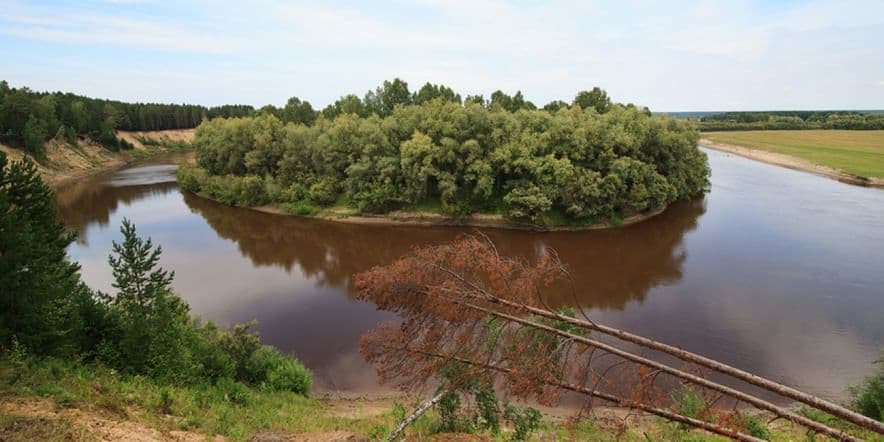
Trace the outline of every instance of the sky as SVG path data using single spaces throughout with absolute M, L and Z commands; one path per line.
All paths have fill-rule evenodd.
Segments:
M 222 104 L 281 105 L 293 95 L 321 108 L 347 93 L 363 94 L 388 79 L 403 78 L 414 91 L 426 82 L 442 83 L 465 95 L 520 91 L 539 106 L 555 99 L 570 101 L 578 91 L 600 86 L 616 101 L 637 103 L 658 111 L 829 109 L 884 109 L 884 0 L 677 1 L 625 0 L 542 1 L 524 0 L 305 1 L 241 0 L 187 1 L 133 0 L 26 1 L 0 0 L 0 77 L 12 85 L 123 100 L 218 105 Z

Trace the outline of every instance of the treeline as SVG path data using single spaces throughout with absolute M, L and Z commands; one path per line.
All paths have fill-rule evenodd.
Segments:
M 700 117 L 699 128 L 703 131 L 765 130 L 795 130 L 818 129 L 871 130 L 884 130 L 884 115 L 851 111 L 772 111 L 768 112 L 728 112 Z
M 504 214 L 508 218 L 584 224 L 646 211 L 701 193 L 707 187 L 709 170 L 705 155 L 697 149 L 698 134 L 690 122 L 651 116 L 647 109 L 612 103 L 601 89 L 579 93 L 573 102 L 554 111 L 534 110 L 519 94 L 505 99 L 498 93 L 489 101 L 460 101 L 443 87 L 435 88 L 442 95 L 414 104 L 414 97 L 400 80 L 393 80 L 371 95 L 368 103 L 381 103 L 372 112 L 344 107 L 334 118 L 319 114 L 312 125 L 288 123 L 267 112 L 253 118 L 219 119 L 204 122 L 197 130 L 194 142 L 199 168 L 180 168 L 179 181 L 184 189 L 204 193 L 227 204 L 254 205 L 279 202 L 295 213 L 315 213 L 321 206 L 346 205 L 367 213 L 384 213 L 392 210 L 431 207 L 459 217 L 479 212 Z M 351 104 L 365 103 L 353 96 Z M 398 103 L 407 96 L 410 104 Z M 434 95 L 424 87 L 424 96 Z
M 44 143 L 53 138 L 75 145 L 80 137 L 88 137 L 113 150 L 131 148 L 126 141 L 116 138 L 116 130 L 157 130 L 194 128 L 204 120 L 219 117 L 234 117 L 252 115 L 255 110 L 249 105 L 228 105 L 211 108 L 195 105 L 177 104 L 133 103 L 91 98 L 63 92 L 36 92 L 24 87 L 11 89 L 6 81 L 0 81 L 0 142 L 25 149 L 39 159 L 43 157 Z
M 58 218 L 50 189 L 42 182 L 33 163 L 28 159 L 7 164 L 6 155 L 0 152 L 0 306 L 0 351 L 12 354 L 15 359 L 55 357 L 105 365 L 125 374 L 147 376 L 162 383 L 189 385 L 211 383 L 234 394 L 245 388 L 244 384 L 276 391 L 307 392 L 311 381 L 310 373 L 297 361 L 260 342 L 245 324 L 229 330 L 192 319 L 187 305 L 171 288 L 174 274 L 158 267 L 161 248 L 137 236 L 134 225 L 124 220 L 121 243 L 114 242 L 109 264 L 113 274 L 115 293 L 109 294 L 93 291 L 81 281 L 78 264 L 69 261 L 65 248 L 74 240 Z
M 478 104 L 489 109 L 498 109 L 513 112 L 521 110 L 535 110 L 539 108 L 533 102 L 526 100 L 521 91 L 510 95 L 500 90 L 493 92 L 487 99 L 482 95 L 467 95 L 463 97 L 452 88 L 427 82 L 418 91 L 410 92 L 407 82 L 398 78 L 385 82 L 374 90 L 368 90 L 361 99 L 357 94 L 347 94 L 320 110 L 315 110 L 308 101 L 303 101 L 296 97 L 291 97 L 284 107 L 264 106 L 257 112 L 261 114 L 272 114 L 285 123 L 291 122 L 312 125 L 320 115 L 327 119 L 333 119 L 342 114 L 351 114 L 361 117 L 367 117 L 373 115 L 384 117 L 391 115 L 397 106 L 420 105 L 435 100 L 460 104 Z M 580 92 L 571 103 L 559 100 L 548 103 L 540 109 L 553 112 L 568 107 L 572 104 L 578 104 L 585 109 L 592 107 L 599 113 L 605 113 L 613 104 L 604 90 L 596 87 L 591 90 Z M 646 108 L 642 108 L 643 112 L 650 113 Z M 629 103 L 626 107 L 636 107 Z

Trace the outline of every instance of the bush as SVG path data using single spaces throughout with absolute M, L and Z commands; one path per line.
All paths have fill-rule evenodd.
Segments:
M 330 206 L 337 198 L 337 185 L 333 179 L 324 179 L 311 185 L 307 192 L 307 198 L 314 203 L 321 206 Z
M 766 424 L 760 419 L 756 417 L 748 417 L 745 423 L 746 431 L 752 436 L 757 438 L 766 440 L 770 440 L 771 436 L 771 433 Z
M 276 348 L 264 345 L 253 353 L 246 366 L 246 378 L 257 385 L 262 385 L 266 388 L 277 391 L 289 391 L 302 394 L 306 394 L 309 390 L 312 380 L 310 372 L 299 362 L 283 354 Z
M 868 417 L 884 422 L 884 351 L 882 351 L 882 358 L 875 362 L 878 367 L 878 371 L 874 374 L 868 377 L 859 385 L 850 387 L 849 392 L 851 397 L 852 407 L 858 412 Z
M 240 205 L 247 206 L 253 206 L 265 204 L 267 199 L 264 190 L 264 183 L 262 179 L 256 176 L 247 176 L 242 178 L 241 189 L 241 195 L 238 202 Z
M 294 215 L 309 216 L 313 216 L 320 212 L 320 208 L 312 204 L 304 202 L 299 202 L 297 203 L 285 203 L 282 205 L 285 210 Z
M 198 167 L 194 167 L 185 165 L 180 165 L 177 171 L 177 180 L 181 188 L 186 191 L 196 193 L 201 191 L 206 181 L 210 178 L 206 170 Z

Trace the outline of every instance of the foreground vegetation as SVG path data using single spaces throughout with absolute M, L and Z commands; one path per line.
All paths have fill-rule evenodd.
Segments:
M 229 383 L 201 383 L 182 385 L 166 385 L 148 377 L 127 375 L 98 364 L 13 353 L 0 358 L 0 440 L 91 440 L 95 437 L 84 423 L 83 414 L 103 421 L 105 427 L 115 423 L 136 423 L 140 432 L 150 428 L 171 439 L 173 431 L 188 431 L 196 441 L 215 434 L 234 440 L 248 440 L 258 435 L 269 434 L 285 437 L 308 433 L 317 441 L 324 435 L 355 435 L 376 439 L 384 438 L 413 406 L 406 398 L 392 399 L 371 405 L 360 402 L 331 402 L 284 391 L 274 391 Z M 599 415 L 576 422 L 546 416 L 538 420 L 525 437 L 530 440 L 580 440 L 640 442 L 655 441 L 723 441 L 727 439 L 649 417 L 634 417 L 626 422 L 617 412 L 601 410 Z M 424 438 L 450 430 L 478 435 L 483 440 L 514 440 L 517 435 L 515 420 L 500 419 L 497 436 L 483 417 L 477 402 L 459 403 L 455 408 L 450 401 L 424 415 L 408 428 L 408 436 Z M 808 434 L 785 422 L 766 423 L 768 417 L 748 415 L 743 420 L 747 433 L 772 441 L 809 441 L 826 439 Z M 703 407 L 702 398 L 686 390 L 676 395 L 675 408 L 682 413 L 698 416 Z M 870 440 L 876 440 L 872 434 L 857 434 Z M 825 419 L 806 410 L 807 416 Z M 129 432 L 133 428 L 120 425 Z
M 703 137 L 717 143 L 729 144 L 789 155 L 861 177 L 880 178 L 884 177 L 884 130 L 866 131 L 824 130 L 803 130 L 799 131 L 753 131 L 731 132 L 704 132 Z
M 121 230 L 123 241 L 114 245 L 108 261 L 113 274 L 116 293 L 110 294 L 93 291 L 81 281 L 77 264 L 69 261 L 65 248 L 74 240 L 59 220 L 50 189 L 42 182 L 33 163 L 26 159 L 8 164 L 4 153 L 0 153 L 0 277 L 0 350 L 14 354 L 68 358 L 99 363 L 126 374 L 144 376 L 169 385 L 200 383 L 247 384 L 258 388 L 307 394 L 311 380 L 310 373 L 297 361 L 268 346 L 262 346 L 257 336 L 250 333 L 248 325 L 240 325 L 228 330 L 190 318 L 188 306 L 171 288 L 174 273 L 158 268 L 161 248 L 137 236 L 134 225 L 124 220 Z
M 437 97 L 417 103 L 405 92 L 403 102 L 387 103 L 388 115 L 344 112 L 333 119 L 320 116 L 312 125 L 285 123 L 274 115 L 206 121 L 197 130 L 194 142 L 199 168 L 181 168 L 178 179 L 184 189 L 203 193 L 224 203 L 251 206 L 278 202 L 297 214 L 310 214 L 334 204 L 349 206 L 363 213 L 384 213 L 394 210 L 434 207 L 451 216 L 467 216 L 476 212 L 501 214 L 517 220 L 563 219 L 570 223 L 586 224 L 648 211 L 697 194 L 706 189 L 709 171 L 705 155 L 696 148 L 698 134 L 690 123 L 651 115 L 645 109 L 610 103 L 605 95 L 596 95 L 596 101 L 580 101 L 591 92 L 580 93 L 573 103 L 555 111 L 533 110 L 529 107 L 512 105 L 514 96 L 486 102 L 458 102 L 459 97 Z M 377 95 L 387 97 L 393 93 L 379 88 Z

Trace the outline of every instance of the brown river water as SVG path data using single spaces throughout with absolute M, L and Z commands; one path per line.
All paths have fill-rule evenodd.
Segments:
M 700 353 L 827 398 L 844 399 L 846 388 L 871 373 L 884 341 L 884 191 L 847 185 L 825 178 L 760 163 L 707 149 L 712 170 L 712 189 L 701 198 L 672 205 L 663 214 L 638 224 L 613 230 L 542 233 L 484 229 L 503 253 L 531 258 L 544 248 L 554 248 L 571 270 L 577 291 L 559 296 L 558 303 L 578 303 L 592 319 Z M 358 350 L 359 336 L 380 321 L 396 318 L 354 298 L 350 277 L 355 273 L 390 262 L 414 246 L 444 242 L 475 230 L 466 228 L 368 226 L 282 216 L 229 207 L 179 191 L 172 160 L 158 162 L 86 179 L 59 190 L 57 198 L 64 221 L 80 234 L 69 255 L 81 263 L 84 279 L 94 288 L 111 293 L 111 272 L 106 260 L 124 217 L 136 223 L 139 232 L 163 246 L 162 266 L 176 271 L 174 286 L 198 316 L 224 324 L 258 320 L 257 330 L 265 341 L 297 356 L 314 372 L 315 389 L 359 395 L 380 392 L 373 369 L 362 360 Z

